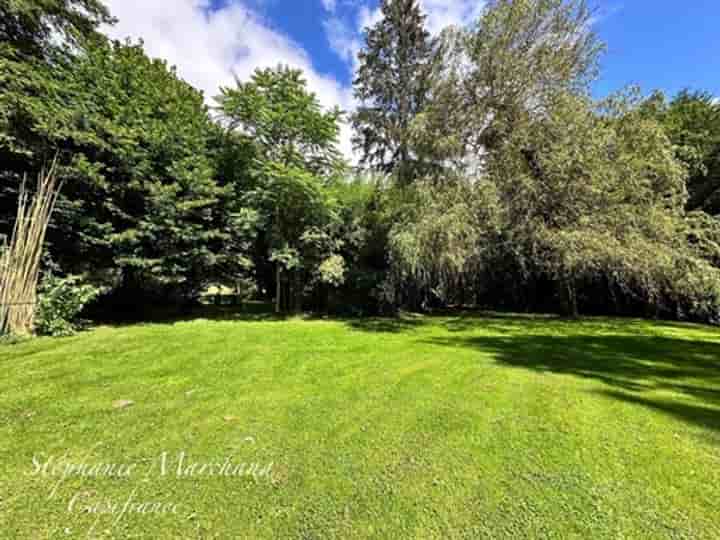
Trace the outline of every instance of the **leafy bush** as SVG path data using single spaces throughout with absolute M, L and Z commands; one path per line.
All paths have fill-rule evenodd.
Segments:
M 678 272 L 672 284 L 672 288 L 678 308 L 677 318 L 691 320 L 720 326 L 720 270 L 711 266 L 704 261 L 699 261 L 691 259 L 678 268 Z
M 35 326 L 36 332 L 41 335 L 60 336 L 72 335 L 77 329 L 77 318 L 84 306 L 96 298 L 100 292 L 99 288 L 83 282 L 80 276 L 59 277 L 53 274 L 47 274 L 43 279 L 40 287 Z
M 345 275 L 347 270 L 345 261 L 341 255 L 331 255 L 320 264 L 318 268 L 318 274 L 321 282 L 329 285 L 337 287 L 343 284 L 345 280 Z

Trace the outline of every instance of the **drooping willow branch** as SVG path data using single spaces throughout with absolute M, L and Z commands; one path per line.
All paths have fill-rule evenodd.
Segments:
M 47 171 L 43 170 L 38 176 L 37 187 L 34 193 L 29 192 L 24 178 L 20 188 L 16 218 L 10 242 L 0 256 L 0 334 L 27 335 L 33 332 L 41 258 L 48 225 L 61 188 L 56 173 L 56 158 Z

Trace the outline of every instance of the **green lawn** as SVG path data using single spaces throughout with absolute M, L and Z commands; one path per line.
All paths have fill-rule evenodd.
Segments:
M 126 538 L 720 538 L 720 331 L 693 325 L 605 319 L 572 322 L 549 318 L 470 316 L 367 321 L 199 319 L 172 323 L 100 328 L 67 339 L 41 339 L 0 348 L 0 537 L 9 538 Z M 63 478 L 52 462 L 94 465 Z M 127 465 L 124 475 L 97 466 L 104 464 Z M 113 408 L 116 400 L 133 400 L 132 407 Z M 184 451 L 183 476 L 176 467 Z

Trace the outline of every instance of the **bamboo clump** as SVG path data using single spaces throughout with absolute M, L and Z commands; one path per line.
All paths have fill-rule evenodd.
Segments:
M 47 228 L 61 188 L 56 176 L 56 159 L 48 170 L 39 172 L 36 192 L 31 195 L 28 191 L 25 178 L 20 186 L 17 213 L 10 242 L 5 248 L 0 256 L 0 335 L 6 334 L 23 336 L 33 334 L 40 266 Z

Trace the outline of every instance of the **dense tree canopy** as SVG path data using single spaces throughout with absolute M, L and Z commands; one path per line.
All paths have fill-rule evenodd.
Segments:
M 224 239 L 215 222 L 217 205 L 223 191 L 216 185 L 208 144 L 211 124 L 201 94 L 182 81 L 163 62 L 150 60 L 139 45 L 109 44 L 102 43 L 75 56 L 71 65 L 55 65 L 36 70 L 34 65 L 16 64 L 31 75 L 16 88 L 4 93 L 8 104 L 6 143 L 2 151 L 5 159 L 5 204 L 9 206 L 20 175 L 57 153 L 63 166 L 61 175 L 66 179 L 54 229 L 50 236 L 53 256 L 73 271 L 110 271 L 114 282 L 157 290 L 161 285 L 202 286 L 193 276 L 206 276 Z
M 201 94 L 178 78 L 163 62 L 150 60 L 139 45 L 116 44 L 94 48 L 75 63 L 71 79 L 78 85 L 76 105 L 84 111 L 81 121 L 88 133 L 87 139 L 70 139 L 63 150 L 74 155 L 74 180 L 64 194 L 70 199 L 68 230 L 83 230 L 81 240 L 88 247 L 99 251 L 97 260 L 111 260 L 114 268 L 121 270 L 126 284 L 144 282 L 149 288 L 164 284 L 201 286 L 193 277 L 207 274 L 225 238 L 218 228 L 215 214 L 222 191 L 215 182 L 213 164 L 207 149 L 211 125 Z
M 349 313 L 462 305 L 544 311 L 640 314 L 720 322 L 720 107 L 710 94 L 686 91 L 669 100 L 658 92 L 645 99 L 638 91 L 623 92 L 598 102 L 589 93 L 604 47 L 592 30 L 592 13 L 584 0 L 492 0 L 476 22 L 430 37 L 418 0 L 382 0 L 379 22 L 367 29 L 354 85 L 359 107 L 351 116 L 362 164 L 352 171 L 336 149 L 343 112 L 323 109 L 300 71 L 283 66 L 260 70 L 220 92 L 211 111 L 202 96 L 165 63 L 148 57 L 141 44 L 108 42 L 96 29 L 112 20 L 102 4 L 93 0 L 18 1 L 0 4 L 0 235 L 11 229 L 19 182 L 56 157 L 64 185 L 48 237 L 53 276 L 75 274 L 69 284 L 95 283 L 105 288 L 97 306 L 195 301 L 209 285 L 229 285 L 239 292 L 274 301 L 278 310 L 333 309 Z
M 712 215 L 720 215 L 720 103 L 706 92 L 692 92 L 685 89 L 670 101 L 661 93 L 656 93 L 643 104 L 645 113 L 655 118 L 662 124 L 675 147 L 676 154 L 688 167 L 690 174 L 688 178 L 688 210 L 702 210 Z
M 238 82 L 236 88 L 224 88 L 218 100 L 220 110 L 229 129 L 239 131 L 251 146 L 253 158 L 248 170 L 253 179 L 243 197 L 247 205 L 261 212 L 265 233 L 263 237 L 269 258 L 276 266 L 277 308 L 298 306 L 297 298 L 283 298 L 281 272 L 289 273 L 290 279 L 284 296 L 297 296 L 302 270 L 312 273 L 329 266 L 333 260 L 336 267 L 341 265 L 334 252 L 339 240 L 333 237 L 331 227 L 337 218 L 326 188 L 343 169 L 336 146 L 339 129 L 340 110 L 323 112 L 315 95 L 306 89 L 306 82 L 299 71 L 283 67 L 276 69 L 257 70 L 247 83 Z
M 428 113 L 443 120 L 428 125 L 453 124 L 451 135 L 461 142 L 453 147 L 475 166 L 466 171 L 476 180 L 438 192 L 433 188 L 420 188 L 420 210 L 394 226 L 390 250 L 395 269 L 390 289 L 416 302 L 466 302 L 469 295 L 479 302 L 490 301 L 533 309 L 552 307 L 573 313 L 587 306 L 610 310 L 622 309 L 618 297 L 634 310 L 643 305 L 659 312 L 717 319 L 718 274 L 685 243 L 686 166 L 676 157 L 666 129 L 644 113 L 644 104 L 632 96 L 618 96 L 596 105 L 590 100 L 588 84 L 594 77 L 602 46 L 589 29 L 590 12 L 583 2 L 541 1 L 494 2 L 472 31 L 444 35 L 444 73 L 435 83 L 440 90 Z M 703 250 L 712 250 L 714 236 L 703 235 Z M 502 288 L 510 298 L 498 299 L 491 291 Z M 435 139 L 443 138 L 449 132 L 443 127 Z

